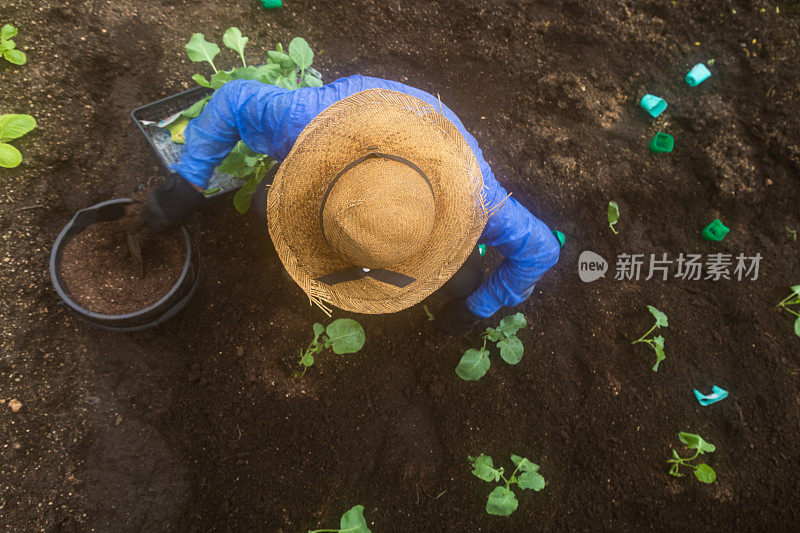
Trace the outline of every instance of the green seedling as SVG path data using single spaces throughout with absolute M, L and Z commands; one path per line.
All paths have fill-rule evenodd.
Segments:
M 620 216 L 619 205 L 614 201 L 609 201 L 607 209 L 607 218 L 609 223 L 609 227 L 616 236 L 618 233 L 614 226 L 618 221 Z
M 488 341 L 495 342 L 500 351 L 501 358 L 509 364 L 513 365 L 519 363 L 523 355 L 524 348 L 522 342 L 516 335 L 517 331 L 528 324 L 521 312 L 514 315 L 510 315 L 502 319 L 498 328 L 487 328 L 481 335 L 483 342 L 481 349 L 470 349 L 465 352 L 455 370 L 460 378 L 467 381 L 476 381 L 483 377 L 490 367 L 489 351 L 486 347 Z
M 427 317 L 428 322 L 429 321 L 433 321 L 435 320 L 435 316 L 431 313 L 427 306 L 428 305 L 423 304 L 423 309 Z
M 794 331 L 797 336 L 800 337 L 800 312 L 790 308 L 789 306 L 800 305 L 800 285 L 796 285 L 789 288 L 793 291 L 785 298 L 778 303 L 775 307 L 779 307 L 788 312 L 796 317 L 794 324 Z
M 788 226 L 785 226 L 787 233 L 788 238 L 792 240 L 793 242 L 797 242 L 797 235 L 798 231 L 790 229 Z
M 13 168 L 19 165 L 22 161 L 22 156 L 18 149 L 7 142 L 18 138 L 33 130 L 36 126 L 36 121 L 32 116 L 24 114 L 4 114 L 0 116 L 0 167 Z
M 670 475 L 682 478 L 683 474 L 679 472 L 681 466 L 692 468 L 695 476 L 699 481 L 709 484 L 713 483 L 716 479 L 716 473 L 710 466 L 704 463 L 694 465 L 690 463 L 700 455 L 707 452 L 710 453 L 715 451 L 715 446 L 707 442 L 697 434 L 679 432 L 679 439 L 690 449 L 697 450 L 693 456 L 685 458 L 681 458 L 676 451 L 672 448 L 672 459 L 665 462 L 672 464 L 669 471 Z
M 17 35 L 19 29 L 10 24 L 4 24 L 0 30 L 0 55 L 10 63 L 18 65 L 24 65 L 27 60 L 25 53 L 17 49 L 15 41 L 11 39 Z
M 655 317 L 656 321 L 654 325 L 640 338 L 631 343 L 634 344 L 643 342 L 648 344 L 655 351 L 656 357 L 656 362 L 652 369 L 655 373 L 658 369 L 660 362 L 666 358 L 664 350 L 664 344 L 665 340 L 663 336 L 659 335 L 650 339 L 645 338 L 657 328 L 664 327 L 668 327 L 668 318 L 664 313 L 652 306 L 648 305 L 647 307 L 650 313 Z
M 319 323 L 313 324 L 314 338 L 306 350 L 301 350 L 299 363 L 303 368 L 302 373 L 298 372 L 293 374 L 302 378 L 309 367 L 313 366 L 315 360 L 314 356 L 324 349 L 331 348 L 335 354 L 348 354 L 357 352 L 363 347 L 365 340 L 365 334 L 363 328 L 357 321 L 350 319 L 337 319 L 326 327 Z
M 486 506 L 486 512 L 491 515 L 508 516 L 518 508 L 518 501 L 515 494 L 511 489 L 511 485 L 516 484 L 522 489 L 532 489 L 537 492 L 545 487 L 545 479 L 538 471 L 540 467 L 525 458 L 512 454 L 511 459 L 516 468 L 507 479 L 504 475 L 504 468 L 495 469 L 491 457 L 482 454 L 476 458 L 469 455 L 468 459 L 473 467 L 472 474 L 487 482 L 497 482 L 501 480 L 506 484 L 502 486 L 497 486 L 489 495 Z
M 241 79 L 258 81 L 292 90 L 302 87 L 319 87 L 323 83 L 317 78 L 307 73 L 307 69 L 312 65 L 314 55 L 309 45 L 303 38 L 297 37 L 292 40 L 286 54 L 279 43 L 274 51 L 269 51 L 267 62 L 259 66 L 248 66 L 245 57 L 245 47 L 249 40 L 238 28 L 232 27 L 227 29 L 223 35 L 223 45 L 238 54 L 243 66 L 227 70 L 219 70 L 214 61 L 221 52 L 219 46 L 206 40 L 202 33 L 194 33 L 185 47 L 189 59 L 194 62 L 207 62 L 215 72 L 209 79 L 198 73 L 191 77 L 199 85 L 214 90 L 218 89 L 229 81 Z M 234 206 L 238 212 L 245 213 L 249 210 L 251 198 L 267 171 L 275 163 L 269 156 L 253 152 L 240 140 L 230 154 L 217 168 L 220 172 L 226 173 L 243 183 L 233 197 Z M 193 119 L 200 115 L 212 95 L 209 94 L 182 112 L 182 118 Z M 173 135 L 173 140 L 180 143 L 183 139 L 181 130 L 180 136 Z
M 364 508 L 363 505 L 356 505 L 345 513 L 343 515 L 340 520 L 340 527 L 337 529 L 325 529 L 309 530 L 308 533 L 320 533 L 324 532 L 339 533 L 371 533 L 371 531 L 368 527 L 365 519 L 363 515 Z

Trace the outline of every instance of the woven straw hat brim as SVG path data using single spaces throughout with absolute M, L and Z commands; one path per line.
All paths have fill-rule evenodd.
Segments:
M 369 89 L 352 95 L 331 105 L 308 124 L 279 168 L 268 194 L 267 216 L 269 232 L 279 256 L 287 271 L 314 303 L 326 310 L 328 304 L 350 311 L 371 314 L 396 312 L 418 303 L 443 285 L 461 266 L 474 248 L 488 218 L 483 192 L 483 178 L 475 156 L 458 129 L 431 105 L 404 93 L 382 89 Z M 320 208 L 324 194 L 331 182 L 348 164 L 371 152 L 378 152 L 403 157 L 420 167 L 429 179 L 434 192 L 435 220 L 432 232 L 421 252 L 389 269 L 416 279 L 403 289 L 368 277 L 329 286 L 320 282 L 316 278 L 354 267 L 336 254 L 324 238 L 320 225 Z

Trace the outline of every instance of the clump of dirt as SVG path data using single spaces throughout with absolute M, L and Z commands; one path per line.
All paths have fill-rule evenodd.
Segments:
M 141 243 L 144 270 L 132 256 L 127 243 L 125 228 L 117 221 L 92 224 L 66 244 L 62 257 L 62 277 L 69 292 L 78 304 L 94 312 L 114 315 L 134 312 L 152 305 L 165 295 L 178 280 L 186 257 L 185 248 L 178 232 L 163 236 L 157 236 Z

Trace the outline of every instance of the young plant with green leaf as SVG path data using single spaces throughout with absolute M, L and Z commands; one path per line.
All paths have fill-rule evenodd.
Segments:
M 504 475 L 504 468 L 495 469 L 491 457 L 482 454 L 476 458 L 469 456 L 468 458 L 473 467 L 472 474 L 481 479 L 488 482 L 497 482 L 502 480 L 505 486 L 497 486 L 489 495 L 486 506 L 486 512 L 491 515 L 508 516 L 518 508 L 518 501 L 515 494 L 511 489 L 511 485 L 516 484 L 522 489 L 531 489 L 538 491 L 545 487 L 545 480 L 542 475 L 538 473 L 539 466 L 525 458 L 511 454 L 511 460 L 516 468 L 507 479 Z
M 336 533 L 371 533 L 371 531 L 368 527 L 365 519 L 363 515 L 364 508 L 363 505 L 357 505 L 344 513 L 340 520 L 340 527 L 337 529 L 325 529 L 309 530 L 308 533 L 321 533 L 325 532 Z
M 24 114 L 4 114 L 0 116 L 0 167 L 13 168 L 19 165 L 22 161 L 22 156 L 18 149 L 7 142 L 18 138 L 28 133 L 36 127 L 36 121 L 32 116 Z
M 27 60 L 25 53 L 17 49 L 15 41 L 12 39 L 18 34 L 18 28 L 17 28 L 10 24 L 4 24 L 0 30 L 0 54 L 4 59 L 13 64 L 20 65 L 24 65 Z
M 678 471 L 681 466 L 692 468 L 695 476 L 699 481 L 709 484 L 713 483 L 716 479 L 716 473 L 709 465 L 702 463 L 696 465 L 691 464 L 698 456 L 707 452 L 710 453 L 715 451 L 715 446 L 707 442 L 697 434 L 679 432 L 679 439 L 690 449 L 697 450 L 693 456 L 685 458 L 681 458 L 673 448 L 672 453 L 673 458 L 666 462 L 672 464 L 669 472 L 671 476 L 680 477 L 684 475 Z
M 789 306 L 800 305 L 800 285 L 796 285 L 789 288 L 793 291 L 785 298 L 775 306 L 779 307 L 788 312 L 796 317 L 794 324 L 794 331 L 797 336 L 800 337 L 800 312 L 790 308 Z
M 656 361 L 652 369 L 655 373 L 658 369 L 660 362 L 666 358 L 664 347 L 665 340 L 663 336 L 659 335 L 649 339 L 645 338 L 657 328 L 668 327 L 668 318 L 664 313 L 652 306 L 648 305 L 647 307 L 650 313 L 655 317 L 656 321 L 654 325 L 643 335 L 638 339 L 632 342 L 632 344 L 641 343 L 646 343 L 655 351 L 656 357 Z
M 215 72 L 209 79 L 198 73 L 191 77 L 199 85 L 215 91 L 230 81 L 239 79 L 254 80 L 292 90 L 302 87 L 320 87 L 322 83 L 320 79 L 308 73 L 315 55 L 304 38 L 297 37 L 292 40 L 287 54 L 279 43 L 274 51 L 269 51 L 266 63 L 258 66 L 248 66 L 245 56 L 245 47 L 249 40 L 238 28 L 232 27 L 227 29 L 223 35 L 223 44 L 239 56 L 243 66 L 227 70 L 219 70 L 213 60 L 222 52 L 215 43 L 207 41 L 202 33 L 194 33 L 186 46 L 186 53 L 192 62 L 207 62 Z M 220 172 L 226 173 L 244 182 L 242 186 L 234 195 L 233 203 L 238 212 L 245 213 L 249 210 L 251 198 L 269 168 L 273 165 L 274 161 L 266 155 L 253 152 L 241 140 L 229 155 L 217 168 Z M 191 119 L 198 117 L 212 96 L 209 94 L 182 112 L 182 118 Z M 175 127 L 181 131 L 170 130 L 174 141 L 181 143 L 185 123 Z
M 314 356 L 324 349 L 331 348 L 335 354 L 348 354 L 357 352 L 363 347 L 365 340 L 365 334 L 363 328 L 357 321 L 350 319 L 337 319 L 326 327 L 319 323 L 313 323 L 314 338 L 306 350 L 300 352 L 299 364 L 303 367 L 302 372 L 295 372 L 295 376 L 303 377 L 309 367 L 313 366 L 315 360 Z
M 609 201 L 607 209 L 607 218 L 609 223 L 609 227 L 616 236 L 618 233 L 614 226 L 618 221 L 620 217 L 620 213 L 618 204 L 614 201 Z
M 501 358 L 509 364 L 514 365 L 521 361 L 524 349 L 522 342 L 516 335 L 519 330 L 527 325 L 525 317 L 520 312 L 514 315 L 510 315 L 502 319 L 498 328 L 487 328 L 481 335 L 483 342 L 481 349 L 470 349 L 465 352 L 455 370 L 456 374 L 462 379 L 468 381 L 476 381 L 483 377 L 487 372 L 490 366 L 489 351 L 486 347 L 488 341 L 495 342 L 500 351 Z

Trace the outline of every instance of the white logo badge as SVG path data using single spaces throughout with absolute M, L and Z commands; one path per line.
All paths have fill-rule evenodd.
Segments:
M 581 281 L 586 282 L 592 282 L 604 276 L 608 269 L 608 263 L 603 257 L 591 251 L 582 251 L 579 257 L 579 261 L 578 270 Z

